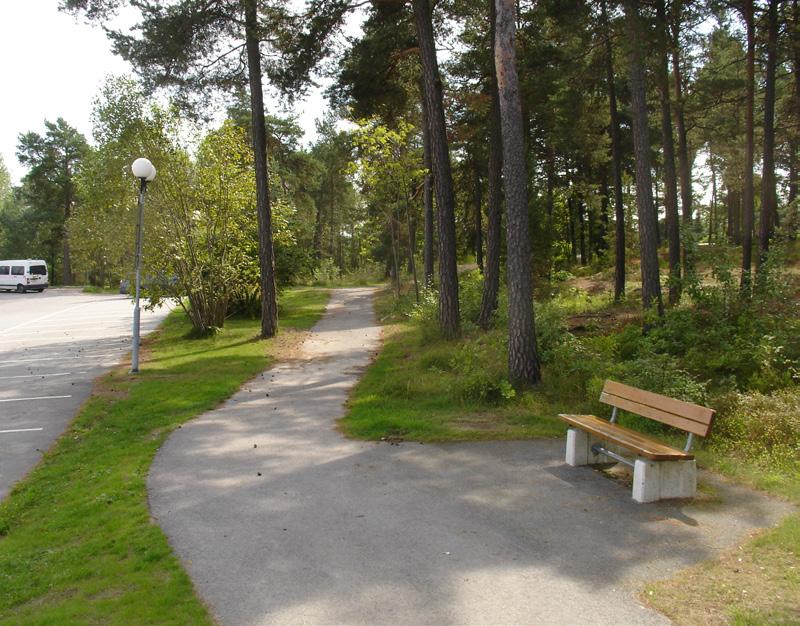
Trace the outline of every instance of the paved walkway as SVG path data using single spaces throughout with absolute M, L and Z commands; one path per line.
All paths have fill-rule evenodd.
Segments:
M 668 624 L 666 618 L 639 605 L 634 594 L 648 581 L 709 557 L 741 538 L 749 529 L 773 523 L 788 507 L 743 489 L 719 484 L 720 503 L 635 505 L 626 489 L 588 468 L 569 468 L 562 463 L 563 441 L 507 442 L 437 445 L 405 443 L 398 446 L 344 440 L 334 429 L 334 420 L 342 415 L 346 394 L 377 348 L 380 331 L 372 314 L 370 289 L 335 290 L 326 314 L 304 346 L 303 359 L 273 368 L 243 387 L 228 403 L 178 430 L 158 453 L 149 481 L 151 508 L 211 610 L 222 624 Z

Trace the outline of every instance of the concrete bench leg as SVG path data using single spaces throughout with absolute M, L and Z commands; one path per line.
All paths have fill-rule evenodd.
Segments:
M 696 460 L 666 461 L 652 461 L 639 456 L 635 461 L 633 476 L 633 499 L 638 502 L 645 503 L 670 498 L 693 498 L 696 494 Z
M 569 428 L 567 434 L 566 455 L 565 462 L 571 466 L 577 466 L 614 461 L 601 454 L 597 455 L 592 452 L 591 446 L 601 441 L 585 431 L 574 428 Z

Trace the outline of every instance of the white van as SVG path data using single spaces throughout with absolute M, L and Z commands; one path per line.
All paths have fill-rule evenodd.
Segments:
M 31 291 L 43 292 L 49 285 L 47 267 L 45 260 L 27 260 L 0 260 L 0 290 L 14 290 L 20 293 Z

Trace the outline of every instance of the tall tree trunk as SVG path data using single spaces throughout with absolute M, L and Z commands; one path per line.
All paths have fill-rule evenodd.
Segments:
M 476 262 L 481 273 L 484 273 L 483 245 L 482 224 L 482 192 L 480 170 L 480 165 L 477 158 L 473 158 L 474 176 L 473 202 L 474 206 L 474 241 L 476 258 Z
M 778 38 L 778 0 L 769 0 L 767 15 L 768 32 L 767 39 L 767 58 L 765 76 L 763 145 L 762 170 L 760 227 L 759 238 L 759 272 L 766 259 L 774 228 L 777 205 L 774 158 L 775 132 L 774 134 L 775 86 L 776 62 Z
M 277 299 L 274 266 L 274 256 L 271 211 L 268 184 L 268 166 L 266 133 L 263 98 L 261 63 L 256 0 L 243 0 L 245 17 L 246 44 L 251 105 L 253 144 L 255 160 L 256 194 L 259 240 L 259 258 L 261 297 L 261 338 L 273 337 L 277 332 L 278 322 Z
M 586 239 L 585 210 L 585 206 L 583 200 L 579 197 L 577 200 L 577 213 L 579 237 L 579 242 L 580 260 L 581 266 L 586 266 L 588 263 Z
M 568 224 L 569 231 L 570 249 L 571 254 L 570 263 L 571 265 L 575 263 L 578 253 L 578 247 L 576 235 L 575 220 L 575 213 L 573 197 L 570 195 L 567 200 L 567 205 L 569 221 Z
M 322 246 L 323 226 L 322 207 L 318 204 L 316 207 L 315 226 L 313 240 L 314 257 L 318 262 L 322 257 Z
M 752 251 L 755 213 L 754 202 L 754 109 L 755 87 L 755 59 L 754 4 L 753 0 L 744 0 L 743 16 L 745 21 L 747 45 L 746 58 L 746 103 L 745 153 L 743 177 L 743 224 L 741 289 L 743 294 L 749 294 L 751 281 Z
M 680 61 L 680 32 L 682 5 L 682 0 L 675 0 L 673 7 L 672 36 L 671 55 L 675 96 L 672 103 L 674 107 L 676 132 L 678 140 L 677 155 L 681 202 L 683 229 L 691 228 L 693 209 L 693 203 L 691 169 L 691 162 L 688 147 L 687 131 L 685 121 L 682 71 Z M 682 259 L 684 276 L 689 276 L 694 270 L 694 263 L 691 247 L 684 243 Z
M 547 144 L 546 181 L 546 206 L 547 218 L 546 255 L 548 271 L 548 279 L 550 279 L 553 262 L 554 222 L 553 216 L 554 212 L 554 193 L 556 181 L 555 166 L 555 153 L 552 140 L 548 138 Z
M 597 239 L 595 249 L 596 254 L 600 256 L 608 250 L 609 211 L 610 201 L 608 181 L 608 172 L 607 168 L 603 168 L 602 178 L 600 190 L 601 204 Z
M 65 163 L 65 193 L 64 220 L 62 232 L 62 243 L 63 265 L 62 271 L 63 277 L 63 284 L 68 285 L 73 284 L 68 226 L 68 222 L 71 214 L 71 208 L 73 200 L 73 188 L 69 163 Z
M 717 197 L 717 174 L 716 165 L 713 153 L 709 151 L 709 157 L 708 161 L 711 174 L 712 193 L 709 214 L 709 230 L 708 241 L 710 245 L 715 242 L 715 226 Z
M 792 71 L 794 78 L 793 109 L 794 113 L 794 127 L 790 144 L 789 185 L 788 202 L 792 213 L 789 218 L 789 228 L 788 237 L 792 240 L 797 238 L 798 220 L 800 216 L 800 208 L 797 203 L 798 177 L 798 161 L 800 150 L 800 6 L 797 0 L 793 0 L 792 7 L 793 26 L 791 39 L 792 59 Z
M 425 97 L 427 106 L 438 216 L 439 254 L 439 322 L 442 335 L 449 339 L 458 336 L 460 328 L 454 206 L 451 166 L 447 141 L 441 81 L 437 62 L 429 0 L 412 0 L 418 39 Z
M 606 77 L 609 94 L 610 125 L 609 130 L 611 142 L 615 213 L 615 280 L 614 299 L 618 302 L 625 294 L 625 221 L 622 182 L 621 146 L 613 61 L 613 53 L 610 28 L 607 15 L 606 0 L 601 0 L 601 12 L 604 34 L 605 60 Z
M 541 378 L 534 326 L 533 293 L 528 222 L 526 156 L 523 135 L 522 113 L 515 55 L 515 0 L 496 0 L 496 38 L 494 51 L 497 74 L 500 105 L 503 152 L 503 176 L 506 195 L 507 215 L 507 274 L 509 305 L 509 380 L 516 385 L 535 385 Z
M 501 180 L 502 176 L 502 146 L 500 113 L 497 83 L 497 76 L 494 55 L 492 55 L 489 80 L 490 104 L 488 125 L 489 131 L 487 184 L 488 188 L 486 259 L 482 297 L 478 325 L 483 329 L 489 328 L 498 305 L 498 299 L 500 272 L 502 192 Z M 490 8 L 489 12 L 491 48 L 494 49 L 496 37 L 496 13 L 494 0 L 488 0 Z
M 421 105 L 423 128 L 423 155 L 426 172 L 424 180 L 423 194 L 424 216 L 423 268 L 425 289 L 429 289 L 433 286 L 434 263 L 434 239 L 435 225 L 433 203 L 433 179 L 430 132 L 428 121 L 427 105 L 421 80 L 420 82 L 421 96 Z
M 415 222 L 411 214 L 411 203 L 408 194 L 406 194 L 406 210 L 409 245 L 409 272 L 412 276 L 414 286 L 416 303 L 419 304 L 420 300 L 420 294 L 414 252 L 415 248 L 415 233 L 416 229 Z
M 660 316 L 664 313 L 661 293 L 657 247 L 657 223 L 652 195 L 652 187 L 645 77 L 643 63 L 642 41 L 644 37 L 644 30 L 639 13 L 639 0 L 626 0 L 625 5 L 626 23 L 629 42 L 629 79 L 631 95 L 632 121 L 636 167 L 636 193 L 639 228 L 640 254 L 643 305 L 645 309 L 656 308 Z
M 395 287 L 395 294 L 399 299 L 401 287 L 400 276 L 399 226 L 395 208 L 392 212 L 390 219 L 390 230 L 392 246 L 393 270 L 393 280 Z
M 410 205 L 410 199 L 406 198 L 406 207 L 408 240 L 408 248 L 409 252 L 407 262 L 407 272 L 412 275 L 415 265 L 416 235 L 417 223 Z
M 660 96 L 661 114 L 661 128 L 664 168 L 664 201 L 667 231 L 669 266 L 669 292 L 668 301 L 672 306 L 680 301 L 681 285 L 681 256 L 676 173 L 668 71 L 668 43 L 666 14 L 664 0 L 657 0 L 656 6 L 659 49 L 656 73 L 657 84 Z

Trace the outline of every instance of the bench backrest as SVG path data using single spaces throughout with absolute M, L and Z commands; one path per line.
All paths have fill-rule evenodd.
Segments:
M 705 437 L 710 430 L 715 414 L 714 410 L 694 404 L 674 399 L 609 380 L 606 380 L 599 401 L 608 405 L 643 416 L 700 436 Z

